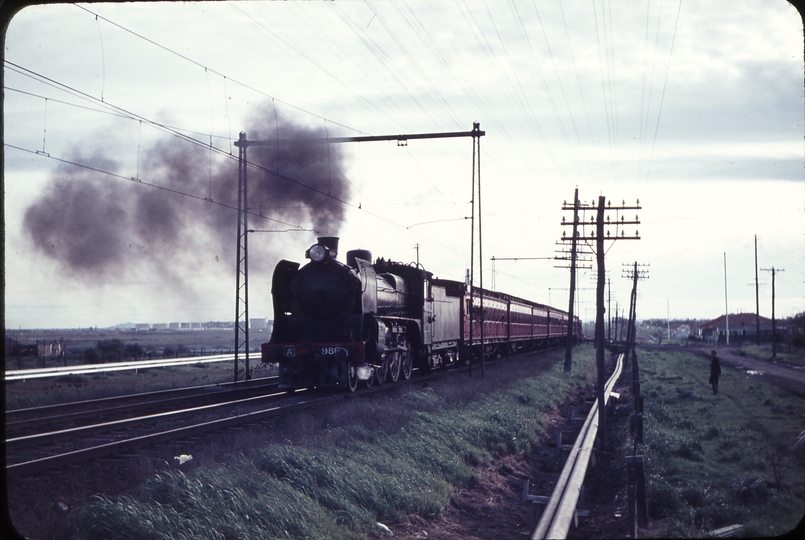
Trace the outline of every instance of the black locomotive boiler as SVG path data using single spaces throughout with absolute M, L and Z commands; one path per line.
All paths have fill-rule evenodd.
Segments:
M 427 370 L 453 364 L 480 353 L 481 291 L 475 288 L 471 299 L 466 283 L 436 278 L 422 267 L 378 259 L 373 264 L 368 250 L 353 250 L 346 253 L 346 264 L 337 260 L 338 237 L 322 237 L 305 252 L 310 262 L 300 268 L 299 263 L 283 260 L 277 264 L 272 281 L 274 324 L 270 341 L 262 345 L 262 362 L 279 364 L 280 388 L 328 387 L 355 390 L 360 380 L 369 386 L 410 378 L 414 367 Z M 563 342 L 567 337 L 567 314 L 560 310 L 497 292 L 483 291 L 484 350 L 488 354 L 505 353 Z M 575 318 L 572 340 L 579 339 L 581 332 L 580 322 Z

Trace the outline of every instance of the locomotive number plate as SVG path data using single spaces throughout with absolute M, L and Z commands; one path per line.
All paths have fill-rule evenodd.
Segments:
M 284 347 L 284 356 L 287 357 L 295 357 L 295 346 L 288 346 Z
M 344 347 L 331 346 L 322 346 L 321 349 L 321 354 L 327 356 L 335 356 L 340 354 L 344 355 L 348 355 L 348 351 Z

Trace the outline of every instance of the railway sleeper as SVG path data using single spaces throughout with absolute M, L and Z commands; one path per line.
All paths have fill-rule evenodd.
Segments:
M 534 528 L 539 521 L 544 510 L 550 499 L 550 496 L 533 495 L 529 494 L 530 486 L 530 480 L 526 479 L 524 482 L 523 497 L 523 502 L 531 504 L 531 511 L 529 515 L 529 527 Z M 585 486 L 581 484 L 577 506 L 574 513 L 574 524 L 578 528 L 578 517 L 589 517 L 589 510 L 579 508 L 585 505 Z

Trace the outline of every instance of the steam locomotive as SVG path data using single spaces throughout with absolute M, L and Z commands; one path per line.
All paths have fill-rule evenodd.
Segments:
M 477 358 L 480 354 L 497 355 L 562 343 L 568 338 L 568 316 L 566 312 L 502 293 L 474 288 L 471 294 L 466 283 L 436 278 L 422 267 L 379 259 L 373 265 L 370 251 L 359 249 L 346 252 L 346 264 L 337 260 L 338 237 L 321 237 L 304 254 L 311 261 L 303 266 L 296 262 L 281 260 L 275 268 L 272 283 L 274 322 L 272 337 L 261 348 L 263 363 L 278 363 L 280 388 L 289 389 L 315 387 L 342 388 L 354 391 L 361 380 L 368 386 L 410 378 L 414 367 L 427 371 Z M 581 323 L 575 317 L 571 339 L 577 341 L 581 336 Z M 480 339 L 483 320 L 483 346 Z

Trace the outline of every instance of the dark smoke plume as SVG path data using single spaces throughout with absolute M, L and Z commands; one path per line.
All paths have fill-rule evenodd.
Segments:
M 167 137 L 142 154 L 139 177 L 145 182 L 221 203 L 230 208 L 70 165 L 60 165 L 50 179 L 44 192 L 25 212 L 24 226 L 36 249 L 58 263 L 67 274 L 88 283 L 102 284 L 148 273 L 179 294 L 194 290 L 193 283 L 204 277 L 234 277 L 237 215 L 237 178 L 237 159 L 215 157 L 212 162 L 208 149 Z M 250 228 L 275 229 L 296 225 L 327 235 L 336 234 L 344 217 L 344 203 L 349 195 L 341 146 L 326 143 L 324 129 L 313 129 L 280 119 L 278 125 L 273 110 L 265 109 L 261 117 L 253 120 L 246 131 L 248 140 L 271 140 L 269 145 L 248 147 L 248 161 L 279 175 L 249 167 L 249 212 Z M 250 241 L 250 270 L 269 273 L 276 261 L 271 255 L 271 242 L 286 242 L 282 235 L 262 235 L 259 242 Z M 124 174 L 112 157 L 96 154 L 88 156 L 76 151 L 70 160 L 106 171 Z
M 325 129 L 313 130 L 309 128 L 288 123 L 280 124 L 279 129 L 269 127 L 273 122 L 259 120 L 252 123 L 247 132 L 247 139 L 267 141 L 265 145 L 253 146 L 248 149 L 248 159 L 264 168 L 299 182 L 293 182 L 261 172 L 252 174 L 259 174 L 266 180 L 260 184 L 266 190 L 255 194 L 263 208 L 268 208 L 274 217 L 279 216 L 294 223 L 303 223 L 308 219 L 317 232 L 324 235 L 337 235 L 340 224 L 344 216 L 345 206 L 341 201 L 347 200 L 349 193 L 349 185 L 344 173 L 343 144 L 327 144 Z M 273 112 L 266 107 L 263 120 L 273 120 Z

